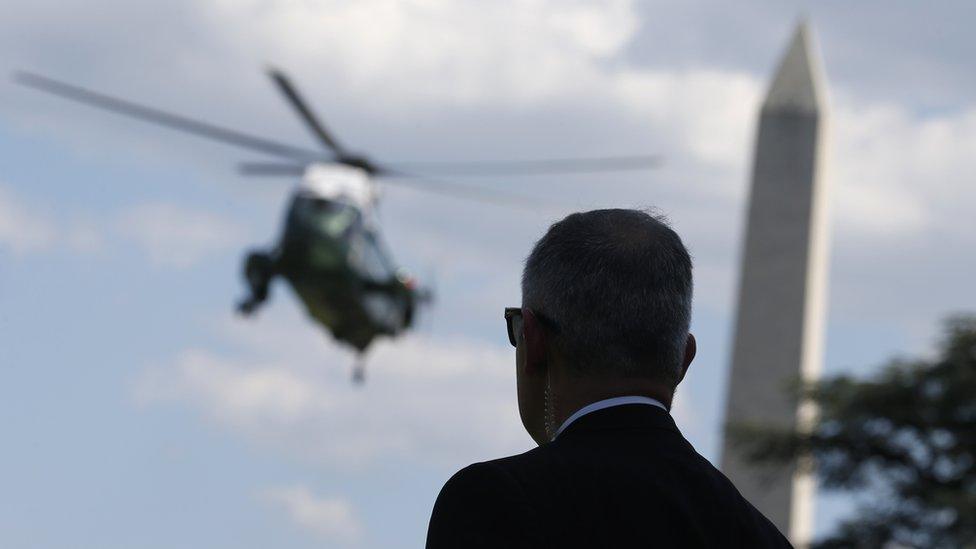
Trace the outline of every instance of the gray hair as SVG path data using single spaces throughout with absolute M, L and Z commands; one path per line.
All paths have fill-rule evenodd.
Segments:
M 692 261 L 679 236 L 670 228 L 665 217 L 637 210 L 606 209 L 572 214 L 554 224 L 536 244 L 526 261 L 522 279 L 523 305 L 537 313 L 544 325 L 548 319 L 556 343 L 570 360 L 571 372 L 580 375 L 613 375 L 655 379 L 675 385 L 679 382 L 690 322 L 692 294 Z

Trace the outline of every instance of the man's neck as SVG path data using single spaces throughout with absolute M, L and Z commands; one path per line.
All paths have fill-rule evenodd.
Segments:
M 656 399 L 644 396 L 631 395 L 629 396 L 623 396 L 600 400 L 582 407 L 571 415 L 550 435 L 550 440 L 555 440 L 560 434 L 564 430 L 577 420 L 588 414 L 601 410 L 618 406 L 631 405 L 635 405 L 653 406 L 661 409 L 667 411 L 666 407 Z
M 551 422 L 552 434 L 573 414 L 589 404 L 616 397 L 635 396 L 644 396 L 660 402 L 666 409 L 670 409 L 674 391 L 666 389 L 660 382 L 644 379 L 620 378 L 588 378 L 570 378 L 561 383 L 556 383 L 550 387 L 550 404 L 552 408 Z

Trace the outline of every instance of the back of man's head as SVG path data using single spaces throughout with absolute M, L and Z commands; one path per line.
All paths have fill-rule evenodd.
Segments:
M 523 305 L 553 324 L 554 343 L 561 350 L 571 374 L 582 376 L 645 378 L 676 385 L 680 379 L 689 326 L 692 295 L 691 259 L 679 236 L 668 225 L 664 218 L 636 210 L 606 209 L 573 214 L 554 224 L 536 244 L 526 262 L 522 280 Z

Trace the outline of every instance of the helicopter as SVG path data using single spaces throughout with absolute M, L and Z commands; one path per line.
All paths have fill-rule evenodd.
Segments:
M 376 181 L 410 186 L 416 189 L 503 204 L 517 204 L 519 197 L 488 188 L 446 182 L 430 178 L 431 172 L 439 176 L 531 175 L 649 169 L 659 164 L 656 156 L 632 156 L 492 162 L 454 162 L 399 164 L 379 163 L 348 150 L 326 128 L 284 73 L 271 67 L 267 73 L 323 150 L 305 149 L 153 108 L 25 71 L 14 73 L 15 83 L 81 103 L 277 158 L 276 162 L 251 162 L 240 165 L 242 175 L 298 177 L 277 242 L 271 249 L 248 251 L 244 261 L 243 275 L 248 295 L 238 303 L 237 311 L 251 317 L 268 299 L 272 281 L 279 277 L 287 281 L 313 321 L 325 328 L 337 342 L 351 348 L 358 356 L 353 368 L 353 382 L 365 380 L 365 354 L 377 337 L 397 337 L 414 325 L 418 309 L 434 300 L 432 290 L 420 287 L 414 278 L 396 266 L 381 237 L 375 209 L 379 198 Z

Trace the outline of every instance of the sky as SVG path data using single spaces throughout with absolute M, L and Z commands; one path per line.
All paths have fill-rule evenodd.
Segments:
M 967 2 L 660 2 L 573 0 L 361 0 L 353 1 L 213 0 L 150 2 L 44 0 L 7 6 L 0 21 L 0 76 L 24 69 L 300 146 L 312 140 L 266 77 L 268 65 L 288 72 L 342 143 L 382 160 L 486 160 L 659 153 L 664 164 L 653 172 L 536 178 L 491 178 L 480 183 L 531 197 L 538 209 L 515 210 L 384 186 L 379 218 L 397 262 L 436 288 L 437 299 L 412 334 L 373 349 L 365 387 L 349 383 L 352 356 L 311 323 L 285 284 L 273 287 L 272 301 L 255 319 L 239 319 L 232 306 L 245 293 L 239 270 L 246 249 L 273 245 L 293 181 L 239 177 L 235 163 L 264 158 L 37 94 L 0 77 L 0 433 L 0 545 L 7 547 L 292 547 L 408 548 L 422 545 L 430 510 L 442 482 L 466 464 L 528 450 L 533 444 L 521 428 L 515 403 L 513 357 L 505 332 L 501 309 L 521 302 L 518 284 L 523 258 L 548 225 L 570 211 L 609 206 L 652 208 L 668 216 L 695 258 L 694 324 L 700 353 L 679 390 L 673 415 L 686 436 L 708 459 L 717 460 L 756 110 L 798 18 L 807 17 L 822 49 L 829 94 L 830 273 L 825 371 L 868 375 L 889 357 L 931 354 L 945 314 L 976 310 L 971 280 L 976 279 L 976 185 L 976 77 L 971 68 L 973 6 Z M 841 498 L 820 499 L 818 531 L 828 529 L 850 505 Z

